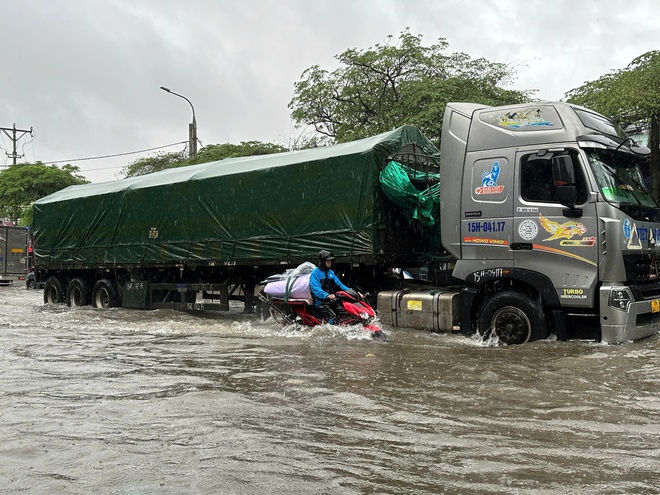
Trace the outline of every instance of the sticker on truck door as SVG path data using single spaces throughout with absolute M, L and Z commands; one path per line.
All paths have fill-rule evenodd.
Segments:
M 494 161 L 490 170 L 484 170 L 481 176 L 482 179 L 481 183 L 481 187 L 477 187 L 475 190 L 475 194 L 479 195 L 492 194 L 500 194 L 504 189 L 504 185 L 498 185 L 498 182 L 501 170 L 500 160 Z
M 523 240 L 530 241 L 536 238 L 539 230 L 537 224 L 532 220 L 526 219 L 528 220 L 523 220 L 520 224 L 518 228 L 518 234 Z
M 583 239 L 571 239 L 575 236 L 581 236 L 587 233 L 587 229 L 581 222 L 571 221 L 560 223 L 550 220 L 539 214 L 539 220 L 544 229 L 551 235 L 542 241 L 551 241 L 561 239 L 560 246 L 593 246 L 595 243 L 595 236 L 581 238 Z

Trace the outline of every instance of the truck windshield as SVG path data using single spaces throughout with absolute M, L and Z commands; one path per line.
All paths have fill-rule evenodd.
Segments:
M 639 167 L 640 163 L 637 157 L 624 153 L 600 149 L 587 149 L 586 153 L 589 161 L 604 197 L 608 202 L 614 203 L 632 216 L 636 216 L 624 206 L 628 205 L 644 210 L 650 208 L 657 209 L 658 205 L 653 198 L 646 185 Z

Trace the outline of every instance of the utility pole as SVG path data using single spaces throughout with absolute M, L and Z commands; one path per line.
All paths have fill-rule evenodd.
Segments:
M 174 92 L 170 89 L 166 87 L 161 86 L 160 89 L 166 92 L 181 98 L 187 101 L 191 107 L 192 111 L 192 123 L 189 124 L 189 156 L 190 158 L 194 157 L 197 153 L 197 126 L 194 107 L 191 101 L 186 97 L 180 94 Z
M 13 154 L 6 153 L 9 158 L 13 158 L 13 162 L 14 166 L 17 162 L 17 158 L 24 156 L 22 155 L 18 155 L 17 150 L 17 141 L 27 133 L 33 136 L 33 129 L 31 126 L 30 130 L 17 129 L 15 122 L 11 128 L 0 127 L 0 128 L 9 138 L 13 143 Z M 16 134 L 20 133 L 20 135 Z

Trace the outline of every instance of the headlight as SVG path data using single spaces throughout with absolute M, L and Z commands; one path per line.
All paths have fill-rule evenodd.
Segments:
M 622 311 L 627 311 L 629 305 L 633 300 L 632 293 L 628 287 L 616 287 L 611 289 L 610 293 L 609 302 L 609 306 Z

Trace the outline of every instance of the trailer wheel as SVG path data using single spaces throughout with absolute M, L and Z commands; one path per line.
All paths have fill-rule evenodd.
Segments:
M 478 329 L 482 336 L 486 339 L 493 335 L 498 337 L 499 341 L 508 345 L 521 344 L 547 337 L 547 324 L 541 307 L 533 299 L 526 295 L 518 292 L 500 292 L 487 300 L 478 319 Z
M 51 276 L 46 281 L 44 287 L 44 303 L 49 304 L 61 304 L 64 300 L 62 287 L 60 282 L 58 278 Z
M 80 278 L 75 278 L 69 284 L 66 293 L 66 305 L 72 307 L 79 307 L 89 305 L 89 294 L 86 282 Z
M 107 279 L 101 279 L 95 283 L 92 293 L 92 302 L 94 307 L 99 308 L 110 308 L 118 306 L 118 295 L 113 283 Z

